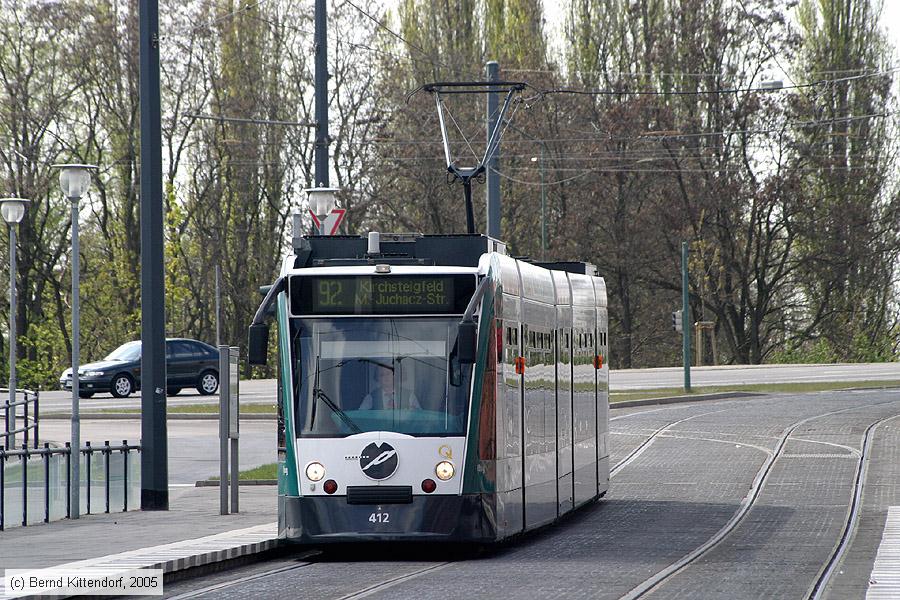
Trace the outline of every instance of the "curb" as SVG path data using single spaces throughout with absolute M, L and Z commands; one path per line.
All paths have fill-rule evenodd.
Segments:
M 748 399 L 767 395 L 766 393 L 754 392 L 737 392 L 724 392 L 692 395 L 688 396 L 680 396 L 635 400 L 610 403 L 610 409 L 681 403 L 726 399 L 739 399 L 743 398 Z
M 87 413 L 84 412 L 80 413 L 80 420 L 141 420 L 141 413 Z M 167 420 L 213 420 L 218 421 L 219 417 L 218 413 L 167 413 Z M 277 416 L 275 413 L 268 414 L 264 413 L 250 413 L 239 416 L 241 421 L 271 420 L 276 420 Z M 70 420 L 70 415 L 62 413 L 50 413 L 52 414 L 41 415 L 40 419 L 53 420 Z
M 275 486 L 278 482 L 274 479 L 246 479 L 242 480 L 239 480 L 239 486 Z M 197 480 L 194 487 L 219 487 L 220 483 L 218 480 L 213 480 L 210 479 L 206 480 Z
M 111 574 L 124 573 L 138 569 L 162 569 L 164 581 L 173 581 L 180 572 L 197 569 L 214 569 L 223 565 L 232 565 L 239 561 L 253 560 L 259 555 L 276 551 L 286 546 L 277 537 L 277 523 L 266 524 L 183 541 L 124 552 L 55 566 L 54 569 L 103 569 Z M 0 596 L 5 592 L 4 585 L 0 584 Z

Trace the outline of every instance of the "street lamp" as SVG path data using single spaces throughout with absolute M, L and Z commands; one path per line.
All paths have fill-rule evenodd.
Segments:
M 79 200 L 89 190 L 91 179 L 90 171 L 99 168 L 95 165 L 81 164 L 57 164 L 53 166 L 61 169 L 59 179 L 61 190 L 71 203 L 72 238 L 72 402 L 71 431 L 70 510 L 70 518 L 79 519 L 80 513 L 80 427 L 79 402 L 80 324 L 79 279 L 80 272 L 79 239 Z
M 340 188 L 321 187 L 317 188 L 309 188 L 304 190 L 308 196 L 308 201 L 310 209 L 317 217 L 319 225 L 319 234 L 323 235 L 327 235 L 325 221 L 328 216 L 336 206 L 335 194 Z
M 14 198 L 0 198 L 0 213 L 9 226 L 10 293 L 9 334 L 9 404 L 13 405 L 11 410 L 7 405 L 5 417 L 7 438 L 7 444 L 9 448 L 15 448 L 16 414 L 15 406 L 17 385 L 16 372 L 17 348 L 16 315 L 17 310 L 16 283 L 16 226 L 23 219 L 29 199 Z M 9 435 L 12 431 L 12 444 L 9 443 Z M 23 426 L 27 427 L 28 423 L 26 421 Z

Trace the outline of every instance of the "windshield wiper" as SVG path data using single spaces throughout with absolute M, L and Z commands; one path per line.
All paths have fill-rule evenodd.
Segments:
M 319 358 L 317 355 L 315 368 L 316 370 L 313 385 L 313 403 L 311 411 L 309 429 L 312 430 L 314 425 L 316 414 L 317 400 L 322 399 L 330 409 L 355 433 L 361 433 L 362 431 L 340 408 L 336 406 L 323 390 L 318 387 L 319 383 Z
M 343 410 L 342 410 L 327 396 L 323 390 L 314 387 L 313 393 L 316 398 L 323 400 L 328 407 L 340 418 L 342 422 L 346 425 L 355 433 L 360 433 L 362 432 L 361 428 L 350 419 Z

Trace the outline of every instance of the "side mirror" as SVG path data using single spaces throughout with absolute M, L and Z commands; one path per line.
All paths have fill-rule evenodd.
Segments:
M 250 365 L 267 365 L 268 348 L 269 327 L 263 323 L 249 326 L 249 338 L 248 361 Z
M 477 334 L 477 324 L 473 321 L 463 321 L 459 324 L 458 333 L 458 358 L 460 364 L 474 364 L 476 360 Z

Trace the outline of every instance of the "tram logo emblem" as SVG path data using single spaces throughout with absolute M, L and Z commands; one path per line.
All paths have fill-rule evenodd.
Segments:
M 386 479 L 393 475 L 397 469 L 399 460 L 397 452 L 391 445 L 385 442 L 372 442 L 361 451 L 359 458 L 360 467 L 364 475 L 373 480 L 381 480 Z
M 441 445 L 438 450 L 438 454 L 443 458 L 450 460 L 453 458 L 452 453 L 452 448 L 448 445 Z

